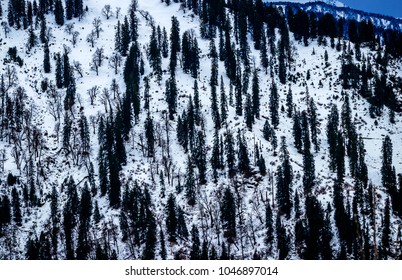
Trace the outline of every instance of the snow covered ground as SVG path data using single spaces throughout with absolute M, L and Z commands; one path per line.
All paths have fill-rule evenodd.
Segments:
M 38 233 L 49 218 L 49 196 L 52 186 L 56 186 L 61 194 L 60 203 L 64 203 L 66 195 L 61 188 L 63 181 L 69 176 L 73 176 L 76 182 L 80 182 L 88 174 L 84 166 L 74 166 L 60 154 L 62 136 L 61 131 L 55 131 L 56 124 L 54 118 L 48 113 L 48 96 L 40 90 L 40 82 L 45 79 L 55 81 L 55 60 L 51 59 L 52 71 L 49 75 L 43 72 L 43 48 L 39 45 L 28 51 L 26 45 L 28 35 L 25 30 L 13 30 L 6 39 L 1 33 L 0 59 L 4 58 L 9 47 L 16 46 L 19 54 L 23 56 L 24 64 L 21 68 L 17 66 L 19 85 L 25 88 L 27 97 L 25 100 L 27 108 L 32 108 L 32 123 L 43 131 L 43 140 L 46 146 L 43 158 L 51 162 L 46 168 L 46 178 L 38 178 L 43 194 L 43 206 L 33 210 L 23 223 L 23 229 L 20 235 L 19 252 L 23 252 L 27 237 L 34 232 Z M 70 35 L 65 32 L 65 27 L 56 26 L 51 15 L 47 15 L 47 21 L 54 37 L 50 41 L 50 52 L 52 59 L 56 53 L 62 53 L 66 46 L 70 49 L 70 62 L 79 61 L 83 69 L 83 78 L 76 74 L 78 96 L 75 111 L 77 115 L 81 112 L 91 119 L 97 120 L 99 115 L 107 115 L 99 95 L 94 104 L 90 106 L 90 100 L 87 91 L 96 84 L 101 89 L 110 87 L 112 79 L 116 79 L 123 93 L 125 89 L 121 68 L 116 76 L 106 61 L 97 75 L 91 68 L 92 55 L 96 48 L 104 47 L 105 57 L 110 57 L 114 51 L 114 41 L 115 29 L 118 19 L 114 16 L 108 20 L 100 13 L 105 4 L 111 4 L 113 10 L 120 6 L 122 14 L 118 20 L 123 20 L 131 1 L 127 0 L 115 1 L 111 3 L 107 0 L 84 1 L 89 11 L 81 21 L 73 20 L 74 29 L 80 33 L 77 45 L 73 46 Z M 339 78 L 341 67 L 340 53 L 330 47 L 318 46 L 316 41 L 306 47 L 292 39 L 295 61 L 293 73 L 301 72 L 304 77 L 309 69 L 312 77 L 307 83 L 309 94 L 316 102 L 320 127 L 321 151 L 314 154 L 318 186 L 316 195 L 322 203 L 331 202 L 332 184 L 335 174 L 328 172 L 328 148 L 325 131 L 329 105 L 336 104 L 340 110 L 343 103 Z M 397 114 L 395 124 L 391 125 L 386 114 L 375 122 L 369 115 L 369 104 L 358 95 L 348 91 L 351 97 L 352 113 L 358 126 L 358 132 L 365 138 L 366 156 L 370 181 L 377 186 L 381 185 L 381 147 L 384 136 L 389 134 L 394 144 L 394 164 L 398 174 L 402 171 L 402 145 L 399 145 L 402 137 L 402 116 Z M 141 113 L 139 122 L 132 131 L 131 141 L 126 144 L 128 159 L 122 173 L 122 182 L 136 181 L 154 186 L 150 190 L 156 216 L 162 219 L 165 210 L 166 198 L 162 198 L 159 183 L 153 184 L 151 178 L 151 170 L 156 165 L 142 155 L 138 142 L 138 136 L 144 133 L 143 124 L 147 114 Z M 261 119 L 256 121 L 252 131 L 248 130 L 242 117 L 237 117 L 233 107 L 229 107 L 229 130 L 244 130 L 249 146 L 249 155 L 253 158 L 252 146 L 254 142 L 260 142 L 269 173 L 275 172 L 279 162 L 278 156 L 274 156 L 271 145 L 262 138 L 262 129 L 265 121 L 265 117 L 269 118 L 269 93 L 273 80 L 260 70 L 261 106 Z M 172 16 L 176 16 L 180 23 L 180 33 L 192 29 L 199 35 L 199 19 L 189 11 L 181 10 L 179 4 L 173 3 L 169 6 L 159 0 L 138 0 L 138 9 L 149 13 L 157 24 L 170 30 Z M 245 217 L 257 230 L 257 243 L 247 248 L 247 257 L 251 256 L 255 248 L 262 248 L 264 244 L 264 226 L 259 218 L 264 216 L 264 210 L 255 208 L 255 203 L 261 193 L 270 198 L 272 194 L 270 179 L 266 177 L 253 188 L 245 184 L 244 189 Z M 210 112 L 210 96 L 209 81 L 211 62 L 207 56 L 209 41 L 198 39 L 201 51 L 200 74 L 198 81 L 202 106 L 206 119 L 206 131 L 209 159 L 211 155 L 214 130 Z M 182 194 L 177 197 L 178 203 L 183 207 L 189 227 L 193 224 L 201 224 L 200 208 L 209 206 L 219 208 L 216 197 L 224 187 L 232 184 L 225 176 L 221 176 L 217 184 L 210 182 L 200 190 L 203 199 L 195 209 L 187 205 Z M 285 113 L 280 111 L 280 123 L 277 137 L 285 136 L 293 164 L 295 179 L 294 189 L 302 194 L 302 156 L 294 148 L 292 132 L 292 123 Z M 151 111 L 157 126 L 163 127 L 163 112 L 167 107 L 164 97 L 165 84 L 168 74 L 164 74 L 160 85 L 151 79 Z M 176 74 L 179 92 L 178 107 L 177 112 L 182 112 L 187 106 L 188 98 L 193 92 L 194 79 L 184 73 L 179 66 Z M 172 122 L 170 135 L 172 139 L 171 151 L 175 173 L 184 176 L 186 168 L 185 162 L 186 154 L 176 140 L 176 122 Z M 2 177 L 3 182 L 9 173 L 17 175 L 26 171 L 18 169 L 12 153 L 12 146 L 3 139 L 0 143 L 0 148 L 6 151 L 6 160 Z M 108 201 L 96 195 L 104 223 L 119 224 L 119 212 L 108 207 Z M 305 110 L 306 82 L 302 77 L 292 87 L 294 102 L 299 110 Z M 139 24 L 139 42 L 144 55 L 151 33 L 151 27 L 145 18 L 138 12 Z M 92 29 L 92 22 L 96 17 L 101 17 L 103 30 L 93 49 L 85 39 Z M 96 157 L 99 149 L 96 130 L 91 127 L 91 157 L 97 173 Z M 285 100 L 289 85 L 282 85 L 276 81 L 280 98 L 280 107 L 285 105 Z M 129 256 L 128 250 L 123 242 L 119 241 L 119 258 L 125 258 Z M 219 62 L 219 75 L 223 75 L 226 91 L 229 87 L 229 81 L 225 75 L 223 62 Z M 259 66 L 259 52 L 251 50 L 251 60 Z M 395 71 L 400 78 L 402 71 L 400 60 L 391 71 Z M 166 193 L 174 192 L 175 184 L 167 184 Z M 365 47 L 361 52 L 366 56 L 376 56 Z M 215 234 L 211 229 L 209 241 L 216 244 Z M 168 59 L 163 59 L 163 70 L 168 70 Z M 158 149 L 155 161 L 160 161 L 163 155 Z M 324 51 L 328 52 L 328 66 L 325 66 Z M 146 61 L 145 76 L 152 71 Z M 212 179 L 212 173 L 209 167 L 207 176 Z M 1 72 L 5 71 L 6 65 L 2 64 Z M 347 176 L 346 182 L 352 182 L 351 177 Z M 343 6 L 341 2 L 336 1 L 336 6 Z M 3 2 L 3 11 L 7 8 Z M 144 91 L 142 83 L 140 93 Z M 0 188 L 0 193 L 6 190 Z M 7 19 L 3 16 L 2 21 Z

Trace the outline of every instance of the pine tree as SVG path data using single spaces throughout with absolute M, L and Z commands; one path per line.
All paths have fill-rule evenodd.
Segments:
M 216 87 L 218 86 L 218 58 L 214 41 L 212 38 L 210 41 L 210 57 L 212 58 L 211 71 L 210 83 L 211 89 L 211 108 L 212 116 L 215 126 L 216 129 L 219 129 L 221 123 L 218 104 L 217 91 Z
M 246 125 L 251 132 L 254 121 L 254 117 L 253 112 L 252 103 L 251 99 L 250 94 L 248 94 L 246 95 L 245 110 L 245 119 Z
M 304 191 L 309 194 L 312 190 L 312 189 L 315 184 L 315 167 L 314 158 L 310 150 L 311 146 L 310 141 L 310 135 L 308 127 L 308 123 L 307 114 L 304 110 L 302 113 L 303 141 L 303 145 L 304 143 L 303 152 L 303 183 Z
M 61 58 L 60 53 L 57 53 L 56 56 L 56 68 L 55 75 L 56 85 L 59 89 L 63 87 L 64 85 L 63 68 L 63 66 Z
M 293 106 L 294 108 L 293 101 L 293 96 L 291 87 L 289 84 L 289 89 L 287 94 L 286 97 L 286 104 L 287 110 L 286 110 L 288 119 L 289 118 L 292 118 L 293 112 Z
M 265 32 L 262 32 L 261 44 L 260 53 L 260 59 L 262 68 L 265 70 L 265 74 L 268 74 L 268 67 L 269 65 L 267 45 L 267 41 L 266 37 Z
M 167 58 L 168 56 L 169 50 L 168 39 L 167 32 L 165 28 L 166 27 L 163 27 L 162 34 L 162 41 L 161 50 L 163 58 Z
M 337 133 L 338 133 L 339 117 L 337 108 L 335 104 L 334 103 L 331 107 L 330 112 L 328 118 L 326 130 L 327 139 L 329 147 L 329 152 L 330 166 L 329 164 L 330 169 L 334 172 L 336 169 L 337 147 L 338 138 Z
M 238 139 L 237 137 L 238 146 L 238 170 L 241 172 L 247 177 L 250 175 L 251 168 L 250 167 L 250 162 L 248 154 L 247 142 L 246 141 L 243 134 L 242 134 L 239 129 L 238 134 Z
M 55 0 L 55 6 L 54 10 L 55 18 L 56 23 L 61 26 L 64 25 L 64 10 L 63 5 L 61 0 Z
M 271 244 L 274 239 L 274 235 L 273 218 L 273 214 L 271 206 L 269 202 L 268 200 L 268 202 L 265 209 L 265 217 L 266 235 L 266 242 L 268 245 L 272 245 Z
M 192 248 L 191 246 L 190 259 L 193 260 L 200 260 L 201 258 L 201 252 L 199 234 L 198 228 L 194 225 L 193 225 L 191 230 Z
M 301 118 L 300 112 L 296 110 L 295 110 L 293 114 L 293 131 L 294 143 L 295 147 L 300 154 L 302 151 L 302 127 L 300 122 Z
M 279 79 L 282 84 L 286 84 L 287 80 L 287 76 L 286 61 L 285 48 L 284 44 L 283 39 L 279 41 L 279 53 L 278 57 L 279 63 Z
M 390 195 L 393 202 L 396 194 L 397 193 L 396 188 L 396 179 L 393 170 L 392 161 L 393 163 L 393 147 L 392 142 L 389 136 L 387 134 L 384 138 L 381 151 L 382 151 L 382 164 L 381 171 L 382 183 L 384 187 Z
M 202 185 L 206 183 L 206 170 L 207 172 L 206 163 L 206 147 L 205 136 L 203 132 L 202 131 L 198 131 L 196 135 L 195 144 L 194 158 L 194 162 L 196 165 L 198 169 L 198 176 L 199 184 Z
M 385 204 L 384 213 L 383 224 L 382 229 L 383 229 L 382 233 L 381 244 L 381 257 L 386 260 L 390 257 L 391 253 L 391 247 L 390 247 L 392 239 L 391 235 L 390 220 L 390 216 L 391 211 L 390 206 L 390 202 L 389 198 L 387 198 Z
M 72 79 L 71 75 L 72 71 L 70 65 L 70 61 L 68 57 L 68 52 L 65 48 L 63 56 L 63 75 L 64 87 L 68 88 L 70 84 L 71 79 Z
M 121 26 L 121 45 L 120 49 L 121 55 L 125 57 L 126 56 L 129 49 L 129 45 L 131 41 L 130 34 L 130 29 L 128 19 L 126 15 L 124 18 L 124 20 Z
M 168 103 L 169 117 L 172 121 L 174 118 L 174 114 L 176 113 L 177 101 L 177 92 L 176 79 L 174 75 L 167 80 L 166 81 L 166 89 L 165 93 L 167 102 Z
M 150 64 L 153 70 L 157 77 L 157 78 L 159 82 L 162 74 L 162 60 L 160 48 L 157 39 L 155 27 L 153 27 L 150 39 L 148 54 Z
M 226 157 L 226 161 L 228 169 L 228 175 L 229 177 L 233 177 L 234 176 L 236 172 L 235 163 L 235 158 L 234 141 L 232 133 L 229 131 L 227 131 L 226 136 L 225 143 Z
M 269 104 L 270 110 L 271 123 L 275 129 L 276 128 L 277 128 L 279 124 L 279 111 L 278 113 L 279 107 L 279 98 L 276 84 L 274 83 L 273 83 L 271 88 L 270 99 L 270 106 Z
M 147 141 L 147 155 L 148 157 L 152 157 L 154 156 L 155 148 L 155 141 L 154 130 L 153 119 L 150 115 L 150 113 L 148 110 L 147 118 L 145 121 L 144 130 L 145 128 L 145 134 Z
M 194 206 L 196 202 L 196 187 L 194 175 L 193 164 L 191 159 L 189 155 L 187 161 L 187 166 L 185 180 L 184 189 L 185 187 L 185 193 L 187 200 L 187 201 L 190 206 Z
M 337 135 L 338 137 L 336 147 L 337 152 L 336 155 L 336 161 L 337 179 L 339 183 L 342 183 L 344 181 L 345 169 L 345 153 L 344 138 L 341 132 L 338 132 Z
M 11 194 L 12 200 L 13 216 L 13 220 L 17 226 L 21 226 L 22 224 L 22 216 L 21 209 L 20 198 L 18 193 L 15 187 L 13 187 Z
M 181 207 L 178 207 L 177 210 L 177 235 L 182 239 L 187 240 L 189 234 L 188 231 L 187 226 L 184 215 L 184 212 Z
M 148 207 L 146 211 L 146 228 L 147 226 L 145 238 L 146 239 L 145 244 L 144 250 L 142 255 L 142 259 L 145 260 L 154 260 L 155 258 L 155 249 L 157 240 L 156 235 L 156 223 L 154 215 L 152 211 Z
M 285 137 L 281 138 L 280 156 L 282 163 L 277 170 L 277 185 L 276 198 L 280 211 L 285 214 L 289 219 L 292 206 L 291 198 L 292 194 L 291 192 L 292 190 L 293 172 L 292 167 L 290 163 L 290 158 L 286 143 Z
M 311 139 L 313 146 L 314 144 L 314 149 L 316 153 L 320 150 L 320 140 L 318 137 L 319 126 L 319 122 L 317 114 L 317 108 L 313 99 L 314 98 L 310 98 L 308 105 L 309 118 L 310 122 Z
M 226 122 L 228 113 L 228 107 L 227 100 L 224 83 L 223 81 L 223 77 L 221 75 L 220 92 L 220 108 L 221 106 L 220 115 L 222 124 L 224 124 Z
M 167 256 L 166 248 L 165 244 L 165 240 L 163 230 L 160 230 L 160 239 L 159 237 L 160 243 L 160 248 L 161 246 L 160 252 L 160 256 L 162 260 L 166 260 Z
M 234 197 L 230 189 L 226 188 L 224 192 L 223 198 L 222 198 L 220 210 L 221 210 L 221 217 L 223 224 L 224 231 L 224 235 L 227 239 L 229 243 L 233 243 L 235 238 L 236 238 L 236 205 Z
M 50 59 L 50 55 L 49 46 L 47 41 L 45 41 L 44 50 L 44 59 L 43 64 L 44 72 L 46 73 L 50 73 L 51 71 Z
M 218 176 L 217 170 L 221 167 L 220 164 L 221 160 L 220 157 L 219 132 L 216 128 L 215 130 L 213 144 L 211 159 L 210 159 L 213 175 L 215 184 L 217 182 L 217 178 Z
M 252 86 L 252 94 L 253 114 L 255 118 L 259 119 L 260 117 L 260 95 L 259 97 L 260 91 L 259 82 L 259 78 L 258 74 L 257 69 L 254 69 L 253 75 Z
M 176 17 L 173 16 L 171 19 L 172 27 L 171 26 L 170 42 L 171 44 L 170 49 L 171 53 L 170 60 L 169 69 L 172 77 L 173 76 L 174 76 L 176 68 L 177 62 L 177 53 L 180 52 L 181 48 L 180 43 L 180 31 L 179 22 Z
M 167 201 L 166 208 L 166 226 L 167 232 L 169 236 L 169 241 L 172 242 L 176 242 L 177 232 L 177 218 L 176 214 L 177 208 L 175 198 L 172 194 L 170 194 Z
M 285 228 L 282 224 L 280 215 L 277 215 L 276 224 L 277 244 L 277 249 L 279 253 L 278 257 L 281 261 L 282 260 L 286 259 L 289 253 L 289 239 Z

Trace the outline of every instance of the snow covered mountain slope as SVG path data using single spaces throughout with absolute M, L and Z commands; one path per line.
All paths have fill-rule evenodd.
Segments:
M 326 0 L 322 1 L 318 0 L 314 1 L 308 0 L 284 0 L 274 1 L 264 0 L 264 2 L 286 2 L 297 3 L 301 3 L 306 4 L 304 3 L 319 2 L 324 2 L 330 5 L 332 5 L 338 7 L 345 7 L 345 3 L 344 5 L 342 2 L 335 0 Z
M 227 116 L 218 130 L 214 121 L 211 70 L 214 61 L 209 40 L 201 37 L 200 16 L 179 3 L 156 0 L 122 0 L 117 3 L 104 0 L 87 0 L 83 17 L 66 20 L 63 25 L 56 24 L 53 12 L 44 13 L 46 24 L 44 33 L 49 45 L 50 73 L 44 71 L 45 43 L 40 42 L 42 18 L 34 16 L 31 27 L 25 29 L 12 27 L 1 35 L 0 59 L 5 59 L 1 69 L 1 111 L 0 158 L 1 162 L 0 215 L 0 229 L 0 259 L 46 258 L 57 259 L 148 259 L 178 258 L 293 259 L 309 258 L 306 248 L 322 248 L 307 238 L 318 234 L 317 239 L 330 247 L 330 253 L 319 252 L 318 258 L 362 258 L 353 248 L 362 242 L 367 246 L 367 258 L 377 258 L 375 245 L 384 236 L 390 239 L 385 258 L 397 258 L 401 252 L 398 243 L 398 230 L 401 220 L 396 211 L 385 211 L 390 194 L 382 179 L 383 154 L 381 148 L 386 135 L 394 143 L 391 154 L 395 175 L 402 172 L 402 115 L 396 112 L 392 123 L 389 119 L 390 110 L 383 105 L 381 114 L 372 117 L 373 107 L 360 93 L 360 87 L 343 89 L 345 62 L 352 62 L 369 76 L 367 88 L 371 96 L 377 94 L 377 76 L 400 99 L 401 58 L 380 59 L 387 54 L 382 47 L 356 46 L 348 41 L 339 41 L 339 48 L 331 46 L 331 38 L 310 39 L 306 45 L 290 33 L 287 54 L 291 59 L 285 63 L 280 55 L 282 34 L 278 27 L 270 34 L 266 23 L 263 28 L 268 50 L 268 67 L 262 67 L 261 52 L 253 48 L 251 30 L 246 36 L 248 65 L 242 62 L 241 28 L 234 28 L 234 15 L 227 9 L 231 27 L 221 44 L 218 31 L 214 42 L 217 49 L 233 50 L 237 84 L 227 76 L 227 59 L 217 59 L 219 114 L 226 109 Z M 343 176 L 331 169 L 327 128 L 331 108 L 337 108 L 340 116 L 348 115 L 362 141 L 359 167 L 366 163 L 369 186 L 365 186 L 360 197 L 357 180 L 349 168 L 350 158 L 345 156 Z M 173 17 L 178 21 L 181 47 L 177 59 L 171 60 L 171 45 L 166 56 L 159 54 L 162 70 L 159 78 L 151 58 L 152 35 L 159 32 L 158 51 L 162 49 L 164 39 L 169 40 Z M 335 198 L 341 193 L 349 227 L 364 236 L 349 242 L 354 245 L 346 249 L 339 233 Z M 286 154 L 287 150 L 293 179 L 289 190 L 291 210 L 287 216 L 278 205 L 283 199 L 277 192 L 282 190 L 280 174 Z M 297 147 L 294 135 L 295 122 L 304 123 L 303 144 L 310 138 L 311 110 L 315 106 L 318 149 Z M 200 58 L 196 78 L 185 71 L 183 35 L 188 30 Z M 126 34 L 122 31 L 137 23 L 136 45 L 130 41 L 131 49 L 119 57 L 117 49 Z M 304 188 L 307 149 L 314 160 L 314 185 L 309 192 Z M 260 114 L 248 127 L 246 106 L 250 110 L 250 97 L 256 88 Z M 176 111 L 170 120 L 168 112 L 173 79 L 175 83 Z M 234 150 L 234 176 L 229 169 L 230 159 L 228 135 L 232 135 Z M 286 81 L 282 84 L 279 77 L 282 62 L 286 64 Z M 57 79 L 67 76 L 72 84 L 57 87 Z M 195 99 L 199 100 L 199 121 L 193 120 Z M 379 230 L 388 215 L 391 232 Z M 113 166 L 125 150 L 125 164 Z M 6 22 L 7 8 L 3 0 L 2 22 Z M 272 121 L 275 108 L 279 123 L 273 129 Z M 116 185 L 119 203 L 111 204 Z M 336 129 L 340 131 L 347 126 L 343 117 Z M 277 107 L 273 107 L 275 86 L 277 90 Z M 139 83 L 125 82 L 137 75 Z M 299 118 L 288 117 L 289 112 L 301 114 Z M 219 164 L 214 168 L 212 162 L 218 154 Z M 110 3 L 113 16 L 104 12 Z M 154 150 L 150 150 L 149 138 L 154 139 Z M 321 215 L 315 220 L 309 209 Z M 137 116 L 135 110 L 137 98 L 140 105 Z M 172 63 L 177 63 L 176 70 L 171 74 Z M 265 136 L 267 122 L 272 128 Z M 334 184 L 339 175 L 344 182 Z M 254 68 L 258 86 L 253 83 Z M 32 34 L 38 35 L 32 46 Z M 123 74 L 130 69 L 137 74 Z M 281 247 L 286 242 L 287 255 Z M 129 12 L 133 2 L 137 7 Z M 244 164 L 250 168 L 243 173 Z M 244 108 L 240 115 L 237 106 Z M 122 113 L 129 106 L 129 114 Z M 300 225 L 305 233 L 300 236 Z M 69 65 L 73 71 L 64 71 Z M 240 162 L 246 157 L 249 163 Z
M 336 17 L 343 18 L 347 20 L 355 20 L 360 21 L 365 20 L 369 20 L 373 22 L 373 24 L 379 28 L 386 29 L 395 29 L 402 30 L 402 20 L 389 16 L 374 13 L 370 13 L 363 11 L 350 8 L 338 1 L 298 1 L 266 1 L 271 3 L 279 5 L 288 5 L 308 11 L 312 11 L 321 14 L 329 13 Z

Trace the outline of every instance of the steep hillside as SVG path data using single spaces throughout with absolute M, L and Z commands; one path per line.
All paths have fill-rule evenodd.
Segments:
M 307 14 L 316 25 L 315 35 L 310 24 L 308 34 L 299 28 L 299 18 L 262 5 L 262 1 L 170 1 L 148 0 L 109 2 L 105 0 L 28 2 L 22 10 L 17 1 L 2 1 L 1 67 L 0 196 L 0 258 L 5 259 L 253 259 L 397 259 L 401 257 L 402 176 L 401 117 L 402 69 L 398 30 L 378 35 L 365 31 L 365 23 L 356 26 L 356 37 L 343 38 L 343 29 L 333 33 L 320 27 L 326 18 L 319 14 Z

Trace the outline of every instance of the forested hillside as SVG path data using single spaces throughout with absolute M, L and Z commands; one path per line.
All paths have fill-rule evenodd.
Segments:
M 388 29 L 369 20 L 357 21 L 354 16 L 322 13 L 283 3 L 277 6 L 261 0 L 79 0 L 2 0 L 0 7 L 0 58 L 2 62 L 0 73 L 0 259 L 367 259 L 402 259 L 402 148 L 400 144 L 402 131 L 402 37 L 400 29 Z

